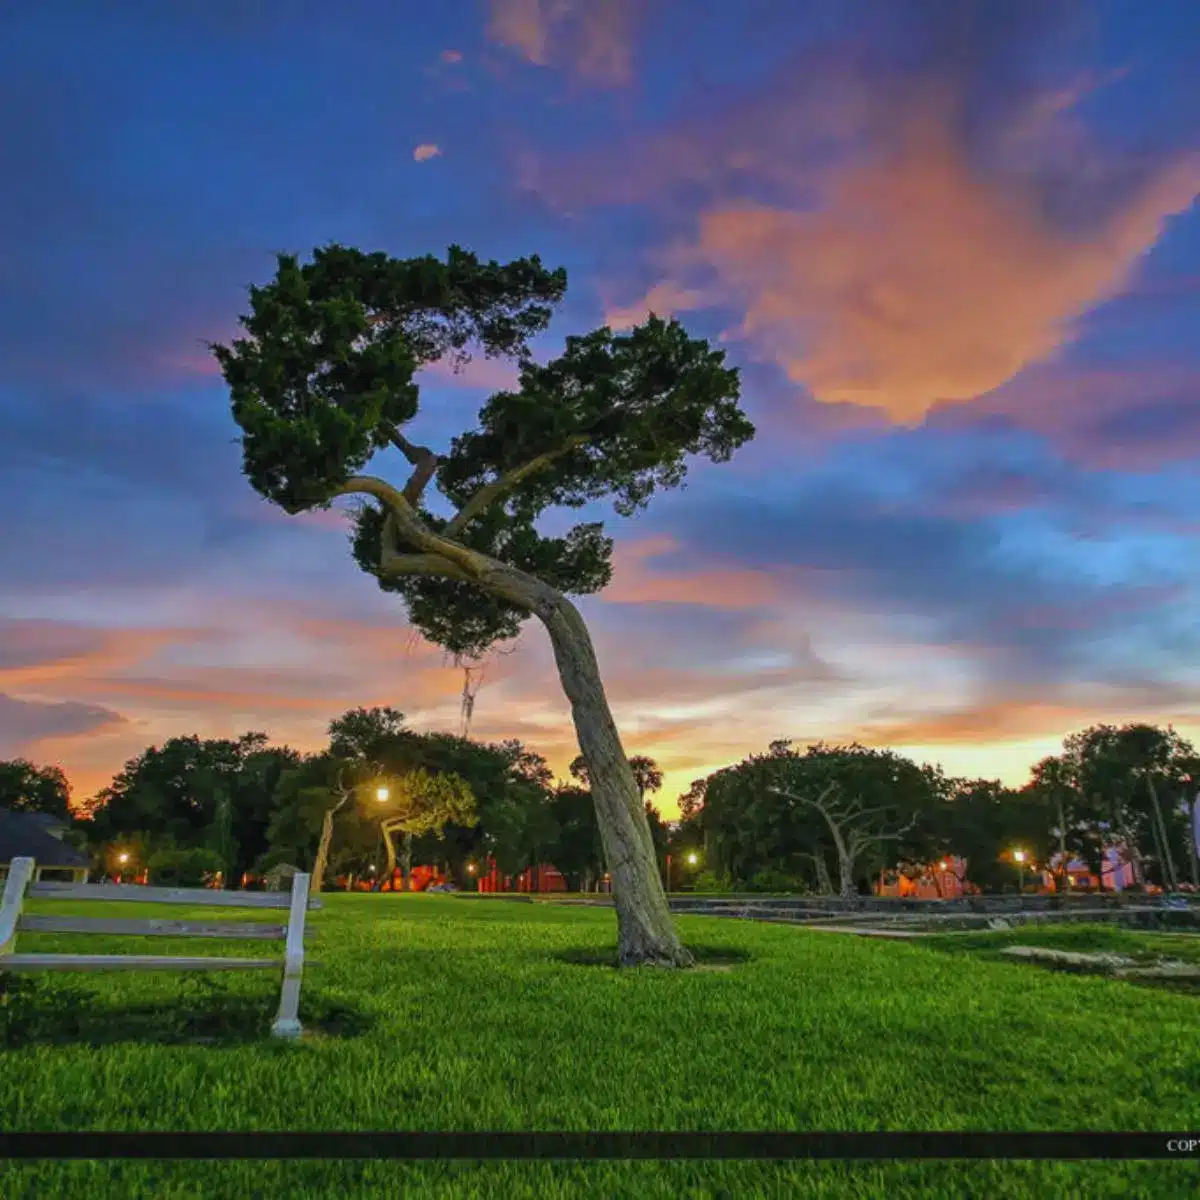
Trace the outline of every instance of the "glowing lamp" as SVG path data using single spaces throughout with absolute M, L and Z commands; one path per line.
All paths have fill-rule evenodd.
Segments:
M 1022 863 L 1025 861 L 1026 855 L 1023 850 L 1014 850 L 1013 855 L 1014 860 L 1018 863 Z
M 385 786 L 381 786 L 376 789 L 376 798 L 378 802 L 383 803 L 389 799 L 390 794 L 389 789 Z
M 689 865 L 695 865 L 698 861 L 698 857 L 694 852 L 687 855 L 687 861 Z
M 123 852 L 118 855 L 118 863 L 124 864 L 128 862 L 129 858 L 129 853 Z

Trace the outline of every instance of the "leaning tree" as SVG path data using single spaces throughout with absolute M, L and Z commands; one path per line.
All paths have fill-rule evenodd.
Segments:
M 657 872 L 649 827 L 608 703 L 587 626 L 568 596 L 595 593 L 611 578 L 611 542 L 599 522 L 577 524 L 561 537 L 539 532 L 537 519 L 549 508 L 577 508 L 608 497 L 622 517 L 642 509 L 657 490 L 682 484 L 690 454 L 725 462 L 755 431 L 738 406 L 738 376 L 704 340 L 691 339 L 677 322 L 654 318 L 618 336 L 606 327 L 567 340 L 564 354 L 543 366 L 532 361 L 528 339 L 546 328 L 567 284 L 564 270 L 548 271 L 536 256 L 499 265 L 452 246 L 444 262 L 434 257 L 401 260 L 333 245 L 315 251 L 311 263 L 281 254 L 273 282 L 250 289 L 250 313 L 240 319 L 246 336 L 214 347 L 242 434 L 245 473 L 257 492 L 290 514 L 326 507 L 337 497 L 359 497 L 352 548 L 358 565 L 404 601 L 411 622 L 426 638 L 462 658 L 476 657 L 536 615 L 548 632 L 589 775 L 617 910 L 620 963 L 686 966 L 693 960 L 677 938 Z M 518 386 L 492 395 L 479 411 L 477 427 L 454 437 L 443 455 L 410 441 L 403 430 L 419 412 L 418 370 L 439 360 L 462 363 L 472 345 L 519 363 Z M 400 484 L 364 470 L 376 454 L 395 450 L 410 464 Z M 431 485 L 450 503 L 452 516 L 433 511 Z

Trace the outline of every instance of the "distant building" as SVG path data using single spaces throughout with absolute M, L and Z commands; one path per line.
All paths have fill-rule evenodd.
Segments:
M 40 880 L 45 872 L 53 878 L 68 878 L 77 882 L 86 882 L 91 862 L 89 856 L 66 842 L 64 836 L 68 827 L 66 823 L 47 814 L 19 812 L 0 806 L 0 872 L 6 876 L 12 859 L 27 857 L 35 860 L 34 880 Z

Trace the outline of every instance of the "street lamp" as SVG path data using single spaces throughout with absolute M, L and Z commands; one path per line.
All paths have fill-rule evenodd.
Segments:
M 385 803 L 388 801 L 390 794 L 388 787 L 384 786 L 379 786 L 376 790 L 376 800 L 380 803 Z
M 127 863 L 129 859 L 129 854 L 126 852 L 121 852 L 118 856 L 118 862 L 123 865 Z
M 695 866 L 698 861 L 698 855 L 694 852 L 690 852 L 685 859 L 690 866 Z
M 1013 858 L 1017 865 L 1018 877 L 1018 893 L 1023 895 L 1023 865 L 1026 855 L 1024 851 L 1019 849 L 1013 851 Z

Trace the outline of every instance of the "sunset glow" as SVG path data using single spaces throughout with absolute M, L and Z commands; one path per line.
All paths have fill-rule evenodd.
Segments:
M 322 747 L 329 721 L 352 706 L 394 705 L 417 730 L 460 731 L 463 672 L 409 630 L 401 607 L 353 564 L 342 509 L 290 517 L 258 498 L 242 474 L 227 392 L 204 345 L 233 338 L 249 284 L 270 278 L 277 249 L 305 255 L 328 241 L 410 257 L 461 245 L 501 260 L 534 253 L 569 272 L 568 299 L 535 354 L 556 355 L 568 334 L 670 314 L 727 351 L 759 436 L 724 465 L 706 463 L 632 519 L 596 503 L 552 521 L 604 520 L 616 543 L 611 586 L 581 600 L 627 753 L 653 756 L 666 779 L 654 801 L 668 818 L 690 782 L 783 738 L 883 745 L 949 772 L 1017 783 L 1070 732 L 1096 722 L 1151 721 L 1200 739 L 1200 293 L 1200 98 L 1187 56 L 1200 37 L 1197 6 L 1162 4 L 1152 22 L 1104 1 L 1076 20 L 1055 5 L 983 4 L 977 21 L 941 22 L 916 1 L 762 5 L 756 20 L 696 15 L 689 5 L 485 3 L 406 10 L 366 0 L 353 8 L 217 20 L 202 5 L 166 6 L 152 18 L 82 5 L 67 24 L 35 5 L 0 49 L 9 110 L 27 115 L 4 130 L 0 300 L 0 756 L 63 764 L 78 799 L 95 792 L 134 754 L 173 735 L 232 736 L 254 729 L 305 751 Z M 531 621 L 515 644 L 487 658 L 470 735 L 523 740 L 563 776 L 579 747 L 545 632 Z M 444 450 L 493 391 L 517 386 L 513 364 L 483 358 L 426 369 L 414 437 Z

